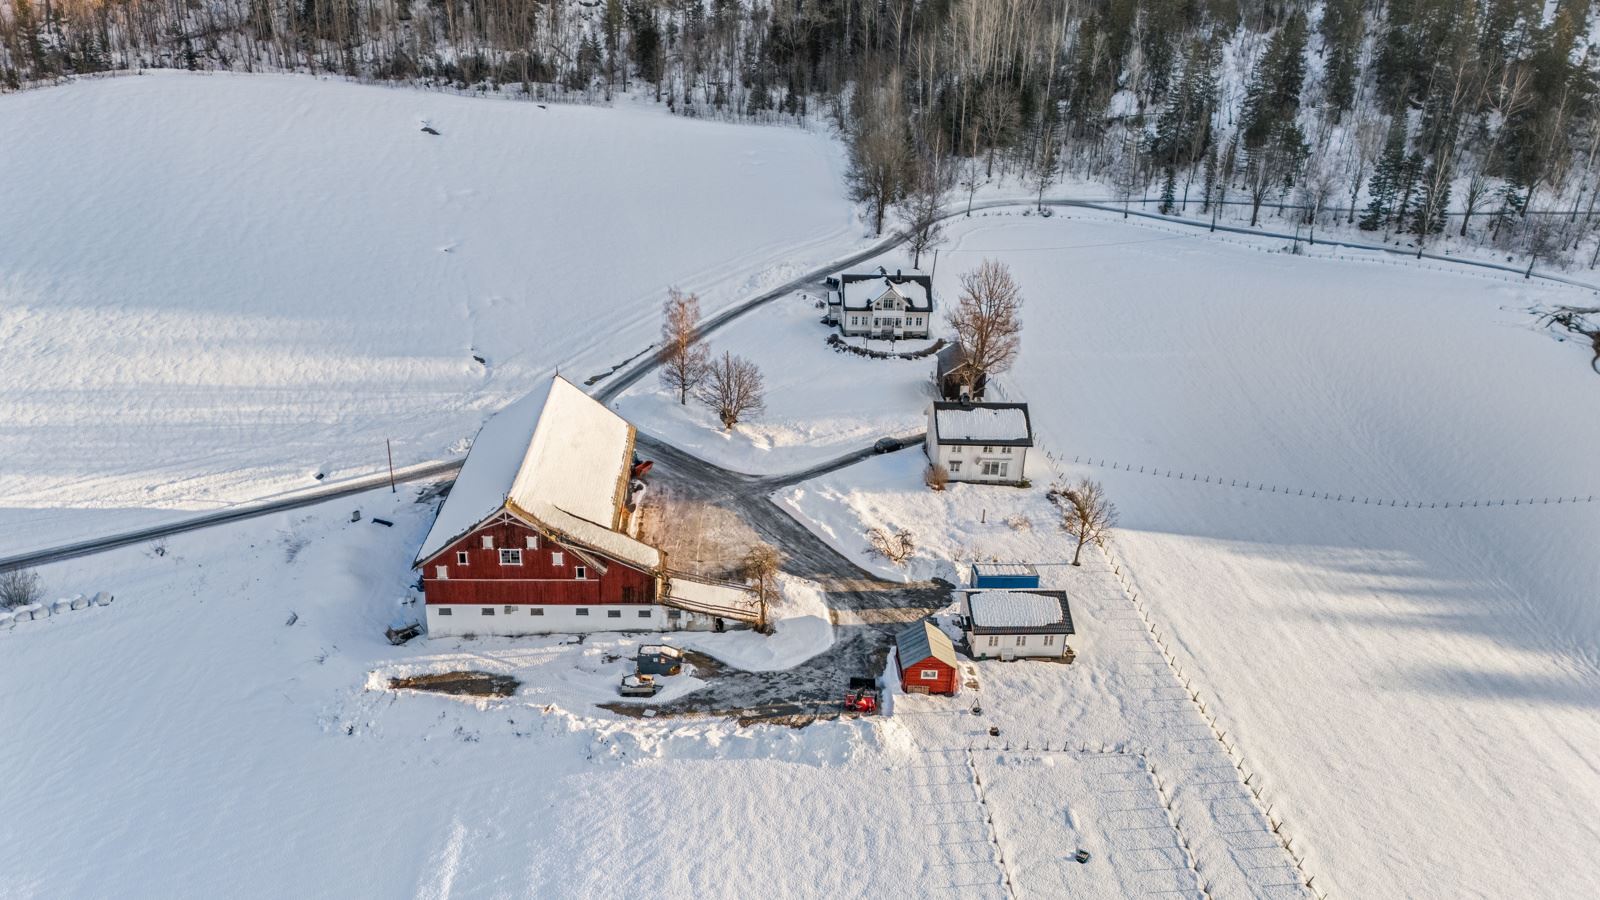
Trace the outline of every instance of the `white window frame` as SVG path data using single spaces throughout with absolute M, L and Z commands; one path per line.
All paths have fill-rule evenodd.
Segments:
M 517 608 L 515 605 L 505 604 L 503 608 L 504 613 L 508 615 L 514 614 Z
M 533 616 L 541 616 L 545 615 L 545 611 L 543 607 L 529 607 L 529 614 Z
M 998 635 L 990 635 L 988 638 L 988 647 L 998 647 L 1000 639 Z
M 578 616 L 589 616 L 590 611 L 589 608 L 576 608 L 574 612 Z
M 529 535 L 525 537 L 525 549 L 534 550 L 538 549 L 539 543 L 539 539 L 537 535 Z
M 564 551 L 552 551 L 551 556 L 551 566 L 560 567 L 564 566 Z
M 1054 646 L 1055 639 L 1055 635 L 1048 634 L 1043 636 L 1043 646 L 1049 647 Z
M 1027 646 L 1027 639 L 1025 635 L 1016 635 L 1014 643 L 1016 647 L 1023 647 Z
M 651 610 L 647 609 L 638 611 L 638 618 L 651 618 Z
M 607 610 L 607 618 L 621 618 L 621 610 Z
M 988 445 L 982 447 L 982 452 L 986 454 L 990 454 L 994 452 L 995 447 Z
M 1011 455 L 1013 448 L 1010 446 L 1004 446 L 1000 448 L 1001 454 L 1006 455 Z
M 499 552 L 500 565 L 504 567 L 507 566 L 523 566 L 523 561 L 522 550 L 518 548 L 501 548 Z
M 435 575 L 436 579 L 441 580 L 448 580 L 448 567 L 444 565 L 437 565 Z
M 456 564 L 460 566 L 468 566 L 470 557 L 468 551 L 458 551 L 456 555 Z
M 925 681 L 937 680 L 939 677 L 939 672 L 935 669 L 922 669 L 919 673 L 919 679 Z
M 962 445 L 952 445 L 950 449 L 952 455 L 960 455 L 962 451 Z
M 953 474 L 959 473 L 962 462 L 961 460 L 951 460 L 949 464 L 949 471 Z
M 437 609 L 437 614 L 441 616 L 453 616 L 453 610 L 448 607 L 441 607 Z
M 494 539 L 492 535 L 483 535 L 481 538 L 481 545 L 483 549 L 494 549 Z
M 587 570 L 586 566 L 580 566 L 574 566 L 574 576 L 575 580 L 587 580 Z
M 982 474 L 986 477 L 1007 477 L 1008 463 L 1004 461 L 990 460 L 984 460 L 982 463 Z

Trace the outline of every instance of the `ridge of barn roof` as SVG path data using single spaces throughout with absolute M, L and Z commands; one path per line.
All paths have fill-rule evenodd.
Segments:
M 959 666 L 952 642 L 930 619 L 924 619 L 901 630 L 896 636 L 896 644 L 899 665 L 904 666 L 932 657 L 954 668 Z
M 627 562 L 655 567 L 661 559 L 657 550 L 613 529 L 627 486 L 634 431 L 626 421 L 557 374 L 530 394 L 491 417 L 478 432 L 456 480 L 418 552 L 415 563 L 423 563 L 511 503 L 542 524 L 590 548 Z

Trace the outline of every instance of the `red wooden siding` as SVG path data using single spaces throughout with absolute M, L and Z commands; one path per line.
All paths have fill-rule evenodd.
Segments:
M 422 567 L 425 598 L 428 604 L 503 604 L 594 605 L 655 602 L 655 577 L 623 564 L 591 553 L 586 554 L 606 565 L 605 573 L 572 550 L 540 537 L 537 549 L 528 549 L 526 539 L 538 533 L 517 522 L 499 522 L 484 526 L 441 551 Z M 501 565 L 500 549 L 521 549 L 522 565 Z M 586 579 L 579 580 L 575 577 L 577 566 L 586 567 Z M 493 549 L 483 549 L 482 537 L 493 537 Z M 552 553 L 562 553 L 563 565 L 554 565 Z M 467 553 L 467 565 L 461 565 L 457 559 L 460 552 Z M 447 578 L 438 578 L 439 566 L 446 567 Z
M 955 669 L 931 655 L 925 659 L 902 665 L 901 675 L 902 687 L 907 690 L 916 687 L 926 688 L 928 692 L 938 694 L 956 694 L 959 686 Z M 932 670 L 937 673 L 936 677 L 927 680 L 921 677 L 922 670 Z

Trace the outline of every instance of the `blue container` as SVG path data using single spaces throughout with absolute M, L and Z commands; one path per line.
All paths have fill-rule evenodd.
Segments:
M 1021 563 L 974 563 L 971 568 L 971 586 L 976 589 L 1036 589 L 1040 587 L 1040 580 L 1037 571 L 1032 565 Z

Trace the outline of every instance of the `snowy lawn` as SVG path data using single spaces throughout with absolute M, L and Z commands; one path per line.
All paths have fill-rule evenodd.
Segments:
M 1600 387 L 1582 351 L 1537 332 L 1523 310 L 1536 303 L 1584 298 L 1522 281 L 1437 272 L 1391 261 L 1302 258 L 1209 239 L 1201 232 L 1126 224 L 1112 216 L 992 217 L 959 227 L 941 258 L 938 289 L 948 294 L 958 273 L 991 256 L 1009 263 L 1027 295 L 1022 360 L 1000 386 L 1007 398 L 1031 400 L 1035 426 L 1063 477 L 1100 477 L 1124 515 L 1116 549 L 1169 645 L 1263 782 L 1321 887 L 1345 896 L 1518 896 L 1532 883 L 1553 897 L 1600 894 L 1600 866 L 1582 861 L 1600 838 L 1592 813 L 1600 804 L 1600 609 L 1591 601 L 1600 576 L 1600 503 L 1513 505 L 1514 498 L 1600 495 L 1593 459 L 1600 442 Z M 947 552 L 1049 562 L 1071 552 L 1030 546 L 1040 530 L 1009 543 L 996 506 L 958 490 L 935 496 L 915 481 L 915 461 L 896 455 L 798 486 L 778 498 L 849 552 L 873 523 L 913 527 L 925 548 L 911 572 L 936 569 Z M 1050 482 L 1050 459 L 1029 457 L 1036 492 Z M 1036 510 L 1043 501 L 1014 492 L 1008 509 Z M 1376 507 L 1378 497 L 1440 508 Z M 1508 506 L 1470 507 L 1494 497 Z
M 655 340 L 660 303 L 669 285 L 699 292 L 710 312 L 848 250 L 863 238 L 842 195 L 838 146 L 823 133 L 685 120 L 639 98 L 621 98 L 612 109 L 483 100 L 290 76 L 196 75 L 162 72 L 0 96 L 0 354 L 7 362 L 0 388 L 0 555 L 162 518 L 172 509 L 206 509 L 313 485 L 316 472 L 333 478 L 381 470 L 390 437 L 397 466 L 459 453 L 487 414 L 520 396 L 555 367 L 579 383 L 642 351 Z M 62 508 L 93 508 L 92 516 L 62 516 Z
M 765 378 L 766 409 L 729 432 L 723 430 L 712 409 L 693 399 L 685 406 L 653 377 L 640 381 L 613 404 L 619 413 L 643 430 L 725 468 L 755 474 L 779 474 L 798 470 L 868 447 L 881 437 L 911 434 L 925 427 L 925 407 L 933 398 L 933 359 L 872 359 L 834 350 L 825 340 L 838 330 L 821 324 L 822 311 L 815 308 L 815 294 L 787 296 L 715 333 L 706 341 L 715 355 L 726 349 L 758 364 Z M 898 342 L 901 352 L 912 348 L 912 342 Z M 887 350 L 887 342 L 874 342 L 874 346 Z

